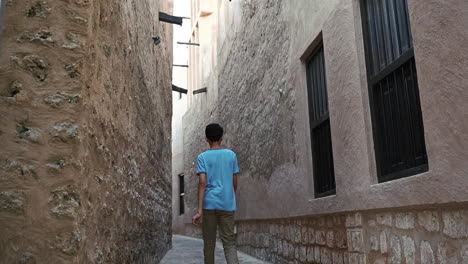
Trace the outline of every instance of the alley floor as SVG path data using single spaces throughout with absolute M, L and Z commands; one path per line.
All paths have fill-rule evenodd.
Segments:
M 162 260 L 159 264 L 203 264 L 203 241 L 199 239 L 192 238 L 183 236 L 173 235 L 173 247 Z M 243 253 L 239 252 L 238 255 L 240 264 L 267 264 L 269 263 L 257 259 Z M 223 251 L 222 245 L 219 243 L 217 243 L 215 261 L 216 259 L 216 264 L 226 264 Z

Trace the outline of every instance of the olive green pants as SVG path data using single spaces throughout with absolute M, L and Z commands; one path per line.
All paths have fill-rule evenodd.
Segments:
M 217 227 L 219 227 L 220 238 L 221 238 L 223 244 L 225 256 L 227 264 L 239 264 L 238 260 L 234 230 L 234 211 L 212 210 L 203 210 L 203 218 L 202 227 L 204 246 L 204 254 L 205 264 L 215 264 L 215 253 L 216 239 Z

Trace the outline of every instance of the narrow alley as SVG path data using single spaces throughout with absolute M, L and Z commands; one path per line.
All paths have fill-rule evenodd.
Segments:
M 208 237 L 217 237 L 213 227 L 219 226 L 219 236 L 228 241 L 228 258 L 235 260 L 236 249 L 242 264 L 468 264 L 468 0 L 12 0 L 0 0 L 0 264 L 203 264 L 202 228 L 196 227 L 200 220 Z M 215 250 L 217 264 L 226 264 L 220 243 Z
M 173 235 L 172 248 L 161 261 L 160 264 L 202 264 L 204 263 L 202 254 L 203 250 L 203 240 L 184 236 Z M 241 252 L 238 253 L 239 260 L 239 264 L 267 264 L 269 263 L 254 258 Z M 222 245 L 218 242 L 216 249 L 216 254 L 215 258 L 217 264 L 226 264 L 222 247 Z

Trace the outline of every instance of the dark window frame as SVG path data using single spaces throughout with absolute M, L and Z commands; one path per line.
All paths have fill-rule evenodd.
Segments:
M 331 134 L 327 83 L 326 78 L 326 68 L 324 56 L 324 48 L 323 41 L 321 38 L 314 46 L 311 53 L 304 58 L 306 69 L 307 93 L 309 113 L 310 134 L 311 142 L 314 177 L 314 190 L 315 198 L 320 198 L 330 196 L 336 194 L 336 186 Z M 325 87 L 313 87 L 313 79 L 310 74 L 317 74 L 313 77 L 319 78 L 314 83 L 320 82 Z M 311 63 L 316 63 L 318 58 L 318 62 L 319 72 L 313 72 Z M 327 161 L 327 166 L 323 166 L 323 161 Z M 327 154 L 328 158 L 324 158 L 323 152 Z M 316 98 L 318 92 L 320 96 Z M 322 142 L 325 138 L 325 143 Z
M 179 215 L 183 215 L 185 212 L 185 205 L 184 201 L 185 191 L 185 184 L 184 175 L 183 173 L 178 175 L 179 183 Z
M 370 30 L 368 8 L 368 1 L 375 1 L 373 0 L 360 0 L 361 18 L 364 42 L 369 97 L 370 111 L 371 115 L 377 173 L 378 182 L 385 182 L 403 178 L 426 172 L 429 170 L 428 160 L 424 134 L 424 128 L 419 92 L 419 88 L 416 68 L 414 74 L 414 82 L 416 97 L 417 111 L 416 115 L 420 117 L 421 134 L 425 156 L 425 164 L 413 167 L 387 174 L 383 174 L 384 155 L 380 141 L 383 140 L 379 132 L 378 121 L 379 121 L 376 113 L 377 105 L 374 98 L 374 87 L 387 78 L 388 78 L 398 70 L 403 70 L 407 63 L 414 63 L 411 66 L 415 67 L 413 42 L 411 28 L 411 22 L 409 18 L 407 0 L 388 0 L 394 2 L 390 4 L 386 3 L 385 8 L 397 13 L 396 7 L 404 2 L 407 6 L 403 6 L 406 10 L 406 28 L 408 36 L 408 47 L 395 47 L 390 45 L 390 51 L 384 50 L 384 54 L 378 52 L 379 59 L 381 59 L 383 54 L 388 63 L 388 57 L 394 56 L 395 48 L 401 49 L 406 48 L 405 52 L 401 52 L 400 56 L 389 63 L 382 69 L 376 70 L 375 60 L 373 51 L 376 47 L 372 45 L 371 37 L 368 31 Z M 384 39 L 387 38 L 392 45 L 395 40 L 390 36 L 384 34 L 387 32 L 380 32 Z M 397 30 L 397 34 L 401 34 L 402 24 L 395 28 Z M 390 19 L 388 14 L 384 14 L 386 19 Z M 377 26 L 374 22 L 373 29 Z M 389 9 L 390 5 L 395 9 Z M 379 34 L 376 30 L 375 34 Z M 381 65 L 376 66 L 381 68 Z M 399 36 L 396 37 L 401 40 Z

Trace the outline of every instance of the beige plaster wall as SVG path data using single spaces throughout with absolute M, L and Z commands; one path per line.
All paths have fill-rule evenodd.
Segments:
M 237 214 L 239 219 L 279 218 L 293 216 L 323 214 L 346 211 L 443 204 L 468 201 L 468 166 L 467 115 L 466 102 L 468 98 L 467 79 L 467 28 L 462 26 L 468 19 L 461 0 L 441 1 L 409 0 L 410 17 L 412 25 L 430 171 L 422 174 L 381 184 L 377 183 L 369 107 L 359 4 L 357 0 L 305 1 L 245 1 L 241 3 L 223 3 L 234 9 L 226 14 L 233 14 L 240 10 L 240 22 L 235 24 L 225 33 L 227 26 L 220 26 L 218 64 L 213 73 L 217 77 L 218 103 L 212 106 L 200 101 L 188 110 L 197 109 L 197 113 L 184 116 L 184 146 L 186 175 L 194 175 L 196 154 L 206 148 L 201 142 L 204 124 L 215 120 L 225 125 L 227 136 L 226 145 L 238 152 L 242 174 L 238 192 L 239 210 Z M 300 59 L 322 31 L 325 51 L 337 195 L 314 200 L 312 165 L 304 64 Z M 194 192 L 187 196 L 196 199 Z M 197 190 L 194 182 L 191 191 Z M 227 18 L 220 21 L 232 21 Z

